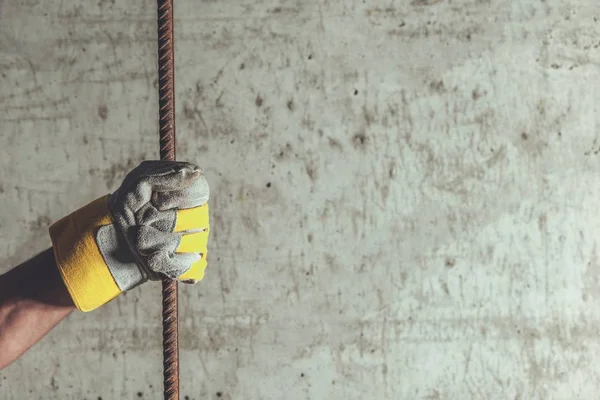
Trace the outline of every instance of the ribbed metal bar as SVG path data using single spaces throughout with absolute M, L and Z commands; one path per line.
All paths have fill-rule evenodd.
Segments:
M 161 160 L 175 160 L 175 103 L 174 54 L 173 11 L 173 0 L 157 0 L 158 16 L 158 69 L 160 154 Z M 164 400 L 179 400 L 179 356 L 178 333 L 178 292 L 177 281 L 165 278 L 162 282 L 163 310 L 163 356 L 164 378 Z

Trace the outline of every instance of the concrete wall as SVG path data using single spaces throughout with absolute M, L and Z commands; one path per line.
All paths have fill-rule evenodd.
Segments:
M 176 0 L 178 155 L 203 165 L 212 187 L 213 232 L 208 276 L 199 286 L 181 288 L 182 399 L 596 399 L 600 382 L 600 217 L 600 143 L 597 108 L 600 103 L 600 3 L 583 0 L 429 0 L 397 1 Z M 53 1 L 0 1 L 0 201 L 0 272 L 48 246 L 47 226 L 75 208 L 115 188 L 125 173 L 143 159 L 157 157 L 155 4 L 148 0 Z M 0 373 L 0 399 L 161 399 L 160 285 L 152 282 L 89 314 L 75 313 L 17 362 Z

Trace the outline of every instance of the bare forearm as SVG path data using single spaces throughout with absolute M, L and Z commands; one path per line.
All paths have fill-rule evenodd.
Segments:
M 42 338 L 74 309 L 72 301 L 63 283 L 56 266 L 52 249 L 48 249 L 5 274 L 0 276 L 0 369 L 9 364 L 21 355 Z

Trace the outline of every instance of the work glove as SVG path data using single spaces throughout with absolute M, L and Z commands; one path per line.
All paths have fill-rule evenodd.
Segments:
M 98 199 L 58 221 L 50 227 L 50 234 L 59 271 L 76 307 L 82 311 L 90 311 L 106 303 L 121 293 L 149 280 L 155 280 L 166 277 L 189 283 L 195 283 L 203 278 L 206 266 L 207 246 L 209 231 L 209 212 L 208 208 L 209 188 L 201 169 L 192 163 L 168 161 L 144 161 L 127 175 L 118 190 L 111 194 Z

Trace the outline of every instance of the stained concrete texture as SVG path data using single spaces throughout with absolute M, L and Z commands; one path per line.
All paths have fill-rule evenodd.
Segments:
M 600 218 L 600 145 L 598 107 L 600 103 L 600 3 L 583 0 L 428 0 L 396 1 L 176 0 L 176 28 L 178 155 L 203 165 L 212 187 L 212 237 L 208 276 L 199 286 L 181 288 L 181 399 L 596 399 L 600 382 Z M 149 0 L 49 2 L 29 0 L 0 2 L 0 135 L 3 146 L 0 162 L 0 248 L 2 272 L 48 246 L 47 226 L 71 210 L 117 187 L 127 170 L 142 160 L 157 157 L 156 5 Z M 75 313 L 22 358 L 0 373 L 0 399 L 161 399 L 160 287 L 152 282 L 89 314 Z

